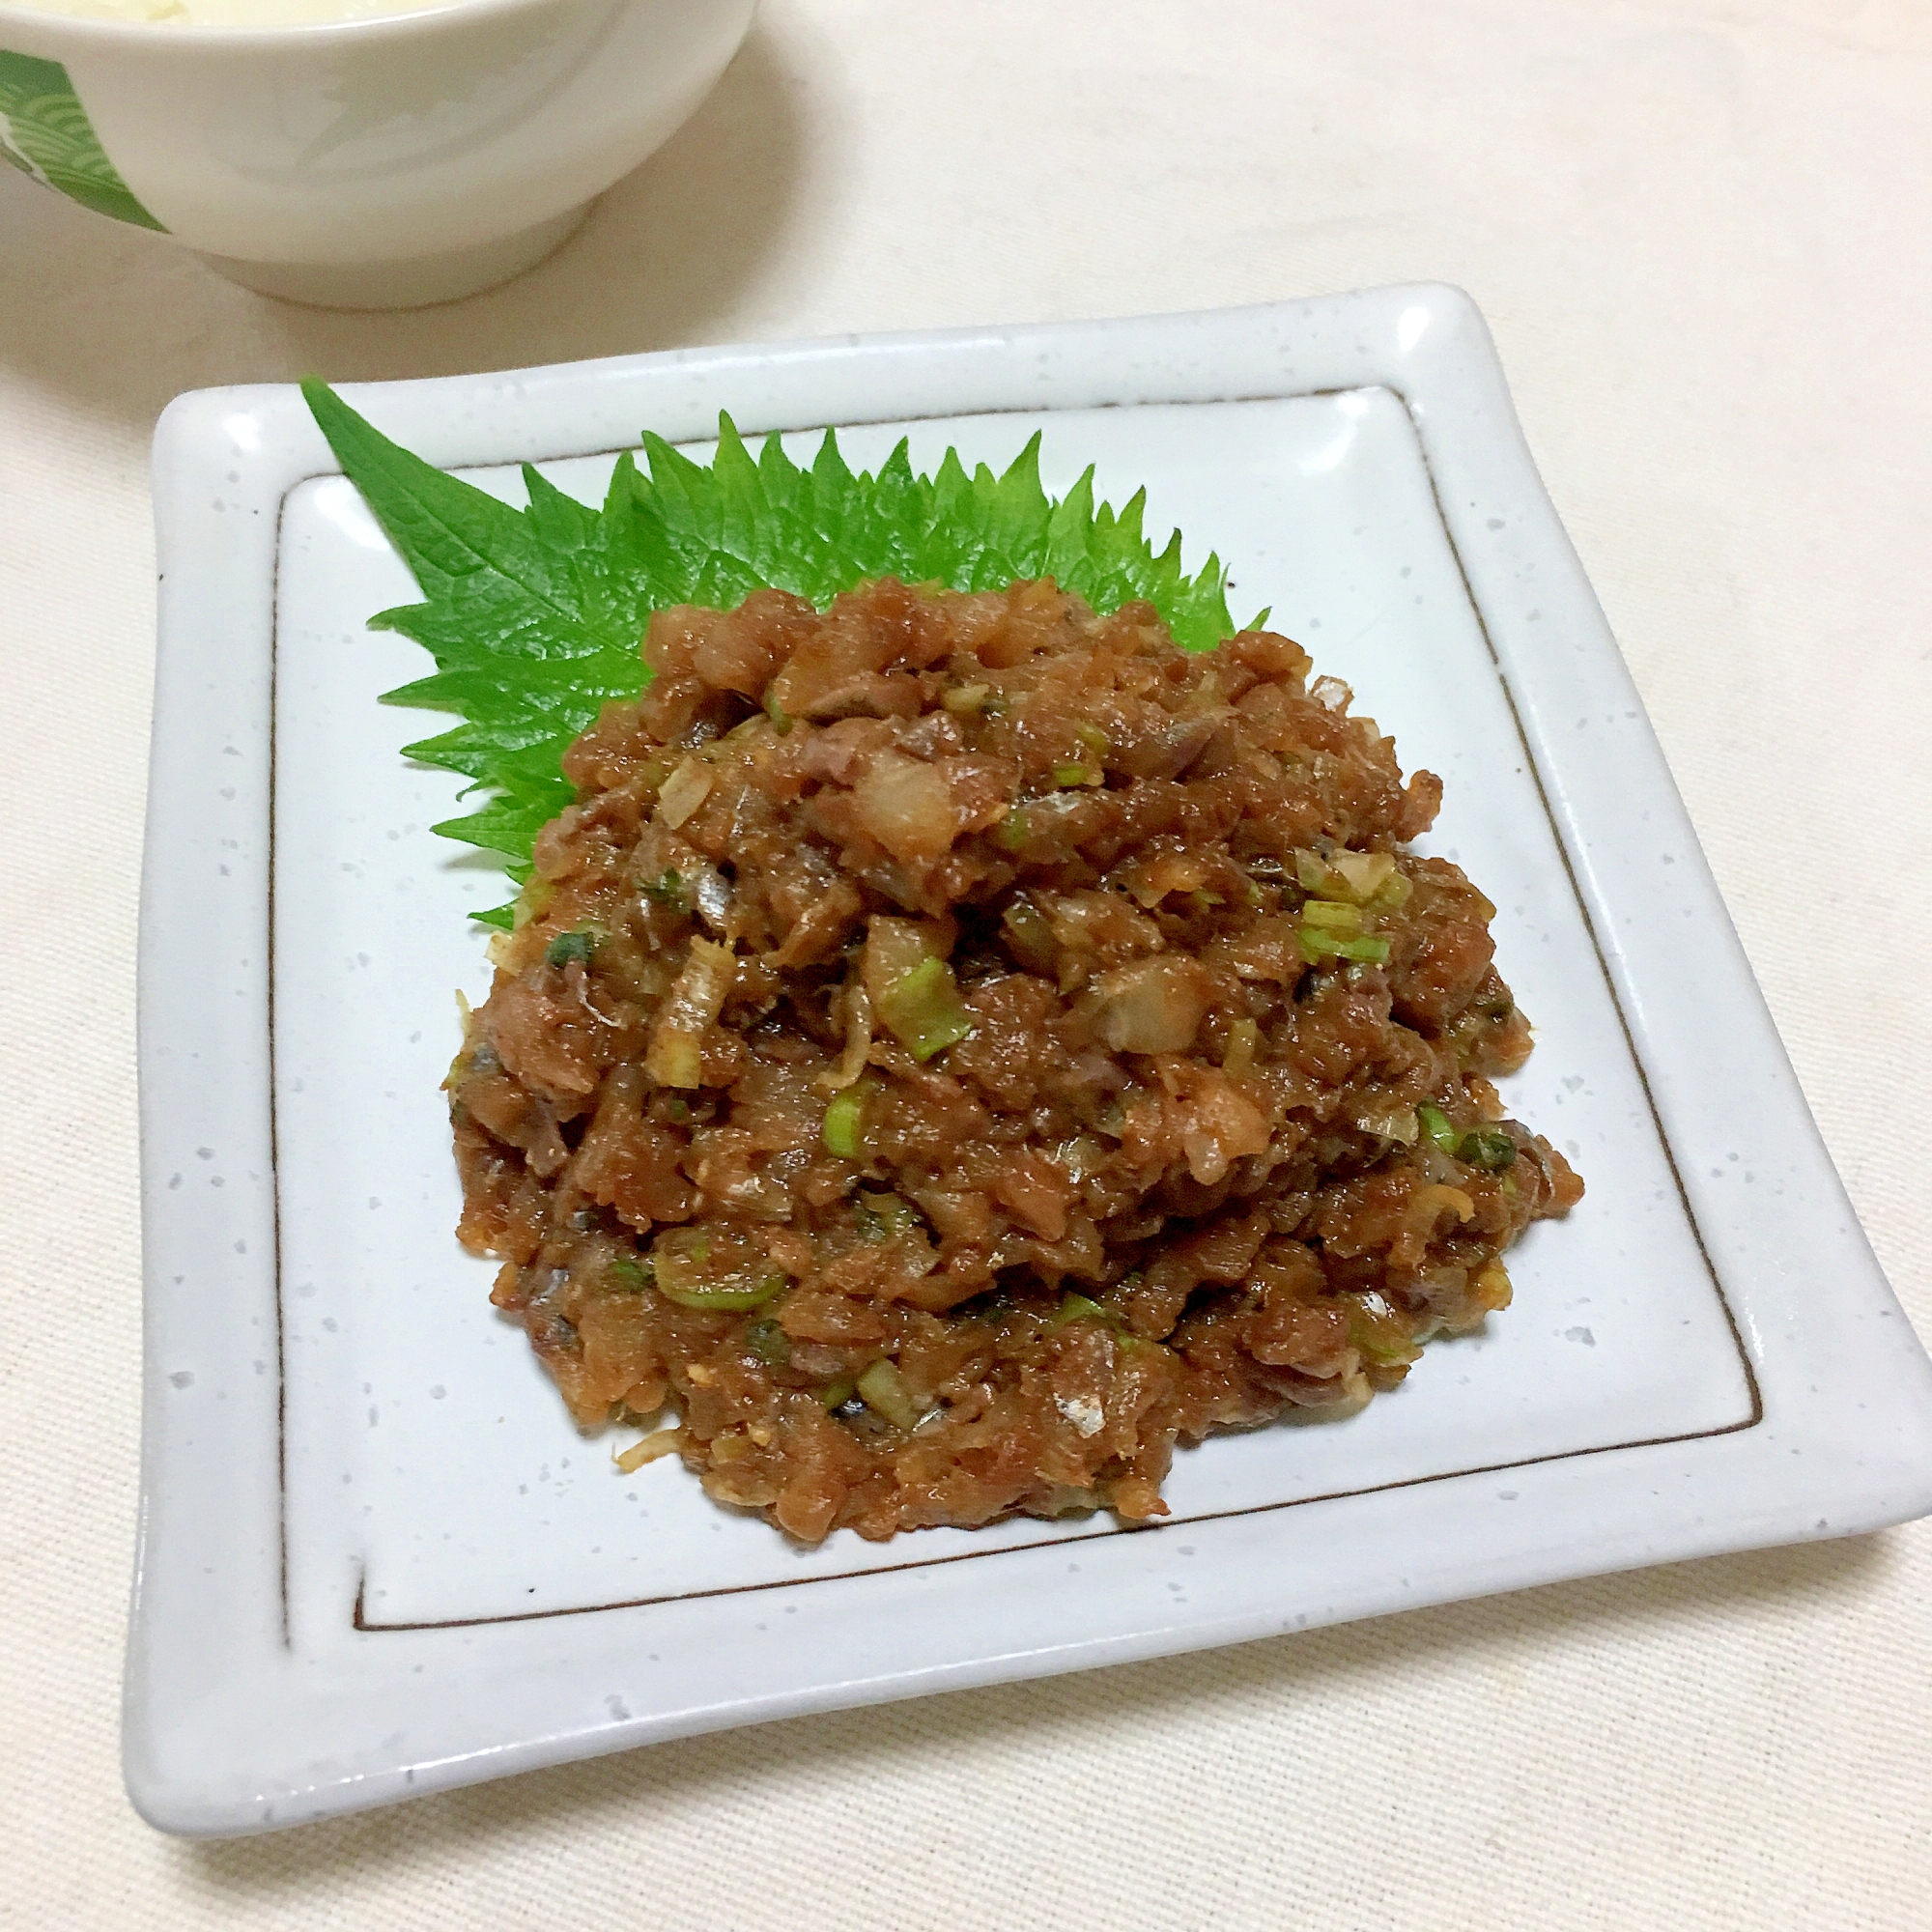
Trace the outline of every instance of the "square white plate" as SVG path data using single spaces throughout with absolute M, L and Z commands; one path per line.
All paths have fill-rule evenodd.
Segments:
M 1499 964 L 1539 1031 L 1510 1105 L 1571 1152 L 1590 1190 L 1568 1223 L 1538 1227 L 1511 1258 L 1517 1302 L 1480 1337 L 1434 1346 L 1405 1386 L 1347 1423 L 1260 1431 L 1179 1455 L 1161 1528 L 1127 1534 L 1102 1520 L 862 1541 L 843 1531 L 810 1552 L 710 1504 L 674 1459 L 621 1477 L 606 1441 L 582 1438 L 451 1233 L 459 1203 L 440 1082 L 457 1041 L 453 988 L 488 989 L 474 908 L 501 897 L 500 874 L 426 830 L 453 810 L 459 781 L 399 756 L 436 719 L 375 701 L 426 667 L 419 648 L 364 621 L 414 589 L 289 387 L 199 392 L 173 405 L 156 437 L 161 608 L 141 982 L 147 1306 L 143 1506 L 126 1699 L 126 1776 L 142 1813 L 169 1831 L 225 1834 L 284 1825 L 534 1766 L 739 1722 L 1159 1654 L 1643 1563 L 1878 1526 L 1932 1510 L 1932 1372 L 1875 1264 L 1810 1122 L 1620 659 L 1522 443 L 1483 322 L 1457 291 L 1422 287 L 1200 316 L 668 355 L 345 391 L 387 434 L 517 501 L 523 459 L 589 499 L 644 427 L 696 447 L 727 408 L 746 434 L 838 427 L 848 456 L 871 466 L 904 434 L 923 468 L 951 444 L 1001 468 L 1038 427 L 1050 491 L 1092 463 L 1116 504 L 1146 483 L 1149 526 L 1231 561 L 1237 618 L 1264 605 L 1449 791 L 1431 847 L 1460 860 L 1498 905 Z

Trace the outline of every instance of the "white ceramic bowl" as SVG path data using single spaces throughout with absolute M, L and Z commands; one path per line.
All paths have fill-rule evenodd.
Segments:
M 248 28 L 121 22 L 28 11 L 0 1 L 0 156 L 97 213 L 170 234 L 243 284 L 290 299 L 351 307 L 400 307 L 454 298 L 506 279 L 540 260 L 573 232 L 594 198 L 664 143 L 711 88 L 747 33 L 757 0 L 470 0 L 384 18 Z

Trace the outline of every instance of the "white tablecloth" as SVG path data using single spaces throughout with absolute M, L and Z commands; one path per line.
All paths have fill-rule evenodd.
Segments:
M 578 1920 L 702 1928 L 1116 1927 L 1907 1928 L 1932 1920 L 1932 1530 L 1921 1528 L 1568 1586 L 1111 1672 L 740 1732 L 524 1778 L 263 1841 L 196 1847 L 157 1837 L 126 1807 L 117 1772 L 118 1680 L 135 1495 L 139 1327 L 132 973 L 154 608 L 146 451 L 156 412 L 179 389 L 319 372 L 342 380 L 436 374 L 693 343 L 1212 306 L 1431 276 L 1463 284 L 1488 312 L 1535 452 L 1628 655 L 1819 1121 L 1882 1259 L 1923 1334 L 1932 1331 L 1932 1242 L 1926 1220 L 1932 910 L 1932 402 L 1923 351 L 1932 285 L 1932 13 L 1918 0 L 771 0 L 751 43 L 698 117 L 537 274 L 472 303 L 391 318 L 300 312 L 243 294 L 156 240 L 97 220 L 0 170 L 0 785 L 7 848 L 0 943 L 6 1448 L 0 1466 L 8 1734 L 0 1758 L 0 1922 L 66 1927 L 547 1928 Z

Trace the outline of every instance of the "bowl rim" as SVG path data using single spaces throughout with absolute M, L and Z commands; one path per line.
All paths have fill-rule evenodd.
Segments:
M 0 35 L 16 22 L 36 33 L 101 46 L 149 46 L 164 56 L 174 50 L 270 51 L 296 43 L 319 46 L 343 40 L 399 38 L 437 32 L 458 17 L 469 19 L 536 13 L 560 6 L 564 0 L 432 0 L 397 13 L 349 18 L 253 24 L 221 22 L 132 20 L 71 13 L 56 8 L 0 0 Z M 606 0 L 612 12 L 637 0 Z

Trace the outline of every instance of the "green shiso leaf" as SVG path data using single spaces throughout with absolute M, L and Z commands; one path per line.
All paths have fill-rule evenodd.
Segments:
M 601 509 L 578 502 L 526 466 L 526 509 L 519 510 L 432 466 L 384 437 L 320 381 L 307 380 L 302 392 L 339 462 L 413 574 L 426 601 L 383 611 L 368 621 L 421 642 L 437 669 L 384 696 L 384 701 L 457 713 L 463 723 L 407 747 L 410 755 L 461 774 L 491 796 L 477 811 L 437 825 L 437 833 L 500 854 L 521 885 L 537 833 L 575 797 L 559 767 L 562 753 L 611 700 L 635 698 L 649 677 L 639 645 L 652 612 L 680 603 L 730 609 L 759 587 L 784 588 L 822 608 L 858 582 L 884 575 L 970 592 L 1050 575 L 1104 614 L 1137 599 L 1151 603 L 1181 646 L 1206 650 L 1234 633 L 1218 556 L 1189 576 L 1177 531 L 1158 554 L 1143 534 L 1144 490 L 1119 511 L 1094 500 L 1092 468 L 1063 499 L 1050 498 L 1040 483 L 1038 433 L 1000 476 L 982 464 L 969 473 L 951 448 L 932 476 L 917 475 L 903 440 L 875 473 L 853 472 L 829 430 L 809 469 L 794 464 L 773 434 L 754 455 L 724 414 L 713 462 L 700 466 L 653 434 L 642 437 L 643 471 L 627 452 L 616 463 Z M 503 926 L 511 913 L 500 907 L 477 918 Z

